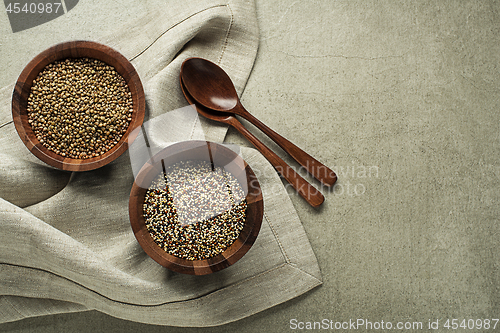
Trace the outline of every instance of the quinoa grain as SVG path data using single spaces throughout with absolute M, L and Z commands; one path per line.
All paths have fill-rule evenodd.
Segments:
M 188 260 L 199 260 L 213 257 L 221 253 L 237 239 L 245 223 L 247 204 L 244 192 L 235 177 L 220 167 L 212 168 L 209 162 L 187 161 L 175 164 L 167 169 L 164 174 L 158 176 L 146 192 L 143 209 L 146 226 L 154 241 L 169 254 Z

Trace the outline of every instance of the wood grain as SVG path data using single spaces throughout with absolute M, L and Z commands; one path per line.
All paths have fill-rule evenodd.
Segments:
M 250 166 L 237 154 L 228 148 L 216 143 L 203 141 L 185 141 L 169 146 L 158 153 L 142 167 L 135 180 L 130 194 L 129 205 L 129 213 L 131 226 L 137 240 L 146 253 L 159 264 L 175 272 L 194 275 L 204 275 L 216 272 L 232 265 L 244 256 L 252 246 L 257 238 L 262 222 L 264 206 L 261 189 L 257 178 Z M 217 256 L 202 260 L 188 260 L 173 256 L 166 252 L 155 243 L 146 226 L 142 209 L 146 192 L 153 179 L 163 172 L 162 162 L 167 167 L 181 161 L 189 160 L 212 160 L 216 166 L 225 167 L 239 182 L 243 187 L 248 189 L 246 196 L 247 203 L 246 220 L 244 226 L 237 239 L 234 243 Z
M 145 99 L 143 87 L 138 74 L 133 66 L 125 57 L 115 50 L 105 45 L 89 41 L 71 41 L 56 45 L 44 51 L 35 57 L 24 69 L 20 75 L 14 89 L 12 99 L 12 114 L 15 127 L 21 139 L 27 148 L 39 159 L 56 168 L 69 171 L 86 171 L 99 168 L 113 161 L 128 149 L 128 143 L 134 140 L 133 130 L 142 125 L 145 113 Z M 125 79 L 132 94 L 133 106 L 132 120 L 127 130 L 117 144 L 103 155 L 87 159 L 76 159 L 64 157 L 53 152 L 44 147 L 36 137 L 28 121 L 27 104 L 33 81 L 41 70 L 54 61 L 70 58 L 80 58 L 86 57 L 100 60 L 115 68 L 118 73 Z

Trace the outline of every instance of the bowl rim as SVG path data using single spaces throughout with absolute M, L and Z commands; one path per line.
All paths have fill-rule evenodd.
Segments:
M 94 41 L 77 40 L 60 43 L 52 46 L 35 56 L 25 67 L 19 76 L 13 91 L 11 104 L 13 121 L 17 132 L 21 140 L 31 153 L 47 164 L 58 169 L 69 171 L 87 171 L 99 168 L 113 161 L 125 152 L 128 148 L 129 142 L 132 142 L 137 133 L 132 130 L 142 125 L 145 114 L 145 98 L 143 86 L 138 73 L 128 59 L 116 50 L 106 45 Z M 133 106 L 132 119 L 127 130 L 115 146 L 102 155 L 86 159 L 77 159 L 61 156 L 43 146 L 36 137 L 28 120 L 26 107 L 28 98 L 34 79 L 43 68 L 54 61 L 70 58 L 80 58 L 86 57 L 100 60 L 113 67 L 125 80 L 132 94 Z
M 137 240 L 145 252 L 154 260 L 161 265 L 175 272 L 193 275 L 204 275 L 216 272 L 232 265 L 245 255 L 255 242 L 261 227 L 264 209 L 262 191 L 255 173 L 242 157 L 222 144 L 201 140 L 190 140 L 173 144 L 161 150 L 146 163 L 137 174 L 133 183 L 129 199 L 129 217 L 132 229 Z M 205 143 L 212 154 L 224 154 L 238 160 L 238 164 L 244 166 L 239 170 L 241 174 L 236 177 L 241 179 L 242 175 L 246 175 L 246 181 L 248 186 L 247 201 L 247 216 L 244 227 L 236 241 L 217 256 L 201 260 L 189 260 L 173 256 L 156 244 L 146 227 L 142 209 L 144 198 L 147 188 L 143 184 L 150 184 L 151 180 L 163 170 L 161 163 L 166 156 L 184 156 L 197 149 L 203 149 Z M 191 158 L 186 159 L 173 159 L 167 162 L 167 166 L 182 160 L 194 160 Z

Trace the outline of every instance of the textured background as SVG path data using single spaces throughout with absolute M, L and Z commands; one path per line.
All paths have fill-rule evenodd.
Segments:
M 322 286 L 296 299 L 235 323 L 211 329 L 190 329 L 150 326 L 120 320 L 95 312 L 51 316 L 0 325 L 1 332 L 235 332 L 290 331 L 290 320 L 309 321 L 346 321 L 362 318 L 375 322 L 422 321 L 426 327 L 429 320 L 493 318 L 499 316 L 499 237 L 500 113 L 499 109 L 500 5 L 497 1 L 379 1 L 308 1 L 256 0 L 261 42 L 255 66 L 242 98 L 243 104 L 260 119 L 335 170 L 340 178 L 334 191 L 325 191 L 326 203 L 318 210 L 311 209 L 298 195 L 290 193 L 319 261 L 324 281 Z M 30 56 L 29 29 L 12 35 L 6 13 L 0 13 L 1 87 L 14 82 Z M 93 19 L 72 22 L 89 36 L 111 30 L 118 24 L 158 1 L 121 1 L 85 5 Z M 66 33 L 57 20 L 45 24 L 47 35 L 35 37 L 55 40 Z M 232 130 L 227 137 L 228 142 L 249 145 Z M 274 144 L 264 140 L 296 167 Z

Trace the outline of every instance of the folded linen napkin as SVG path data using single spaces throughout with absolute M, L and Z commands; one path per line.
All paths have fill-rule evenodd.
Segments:
M 256 243 L 242 259 L 231 267 L 207 276 L 191 276 L 175 273 L 160 266 L 145 254 L 135 239 L 128 219 L 128 199 L 134 176 L 129 151 L 109 165 L 93 171 L 72 173 L 55 170 L 36 159 L 22 144 L 11 121 L 10 101 L 13 85 L 0 90 L 0 232 L 0 322 L 16 321 L 24 318 L 51 314 L 95 310 L 123 319 L 151 324 L 175 326 L 214 326 L 241 319 L 295 297 L 321 284 L 319 267 L 304 230 L 279 177 L 264 157 L 253 149 L 241 148 L 240 153 L 257 175 L 263 191 L 265 208 L 263 224 Z M 147 13 L 147 19 L 138 19 L 121 28 L 118 33 L 96 40 L 116 49 L 130 59 L 138 71 L 145 88 L 147 104 L 146 121 L 153 121 L 166 113 L 187 105 L 178 85 L 178 73 L 183 60 L 191 56 L 207 58 L 221 65 L 231 76 L 239 93 L 243 90 L 255 58 L 258 42 L 254 3 L 242 0 L 223 1 L 195 1 L 169 4 L 168 9 Z M 227 128 L 193 116 L 182 120 L 182 127 L 192 131 L 167 131 L 161 139 L 168 142 L 203 138 L 212 141 L 223 142 Z M 47 47 L 41 46 L 33 56 Z

